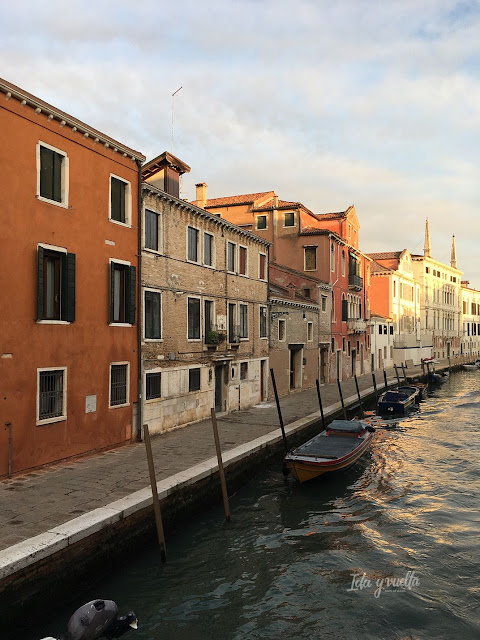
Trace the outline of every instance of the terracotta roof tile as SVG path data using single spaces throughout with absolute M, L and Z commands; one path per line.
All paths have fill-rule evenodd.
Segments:
M 261 192 L 249 194 L 242 194 L 238 195 L 219 198 L 211 199 L 207 199 L 206 208 L 213 207 L 228 205 L 232 205 L 249 204 L 254 203 L 258 200 L 262 198 L 270 195 L 273 200 L 274 191 L 268 191 L 266 192 Z
M 368 256 L 374 260 L 384 260 L 399 259 L 403 251 L 396 251 L 394 252 L 387 252 L 371 253 L 367 254 Z
M 378 263 L 379 262 L 372 261 L 370 268 L 372 274 L 377 273 L 390 273 L 394 271 L 393 269 L 384 266 Z

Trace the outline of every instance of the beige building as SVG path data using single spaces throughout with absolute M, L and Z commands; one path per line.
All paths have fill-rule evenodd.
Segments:
M 421 285 L 421 300 L 420 304 L 421 320 L 421 332 L 432 334 L 432 355 L 436 358 L 446 358 L 460 353 L 460 341 L 463 331 L 461 324 L 461 277 L 463 272 L 457 268 L 455 237 L 452 242 L 451 263 L 447 265 L 432 258 L 428 219 L 426 223 L 424 255 L 412 255 L 414 277 Z
M 462 281 L 461 285 L 462 307 L 462 319 L 461 324 L 463 331 L 461 342 L 461 353 L 470 356 L 478 357 L 480 354 L 480 291 L 469 287 L 469 281 Z
M 190 168 L 171 154 L 165 153 L 144 165 L 141 282 L 141 289 L 143 424 L 148 424 L 151 432 L 160 432 L 209 417 L 212 406 L 218 413 L 242 409 L 267 399 L 269 333 L 268 312 L 268 262 L 269 242 L 179 198 L 179 176 Z

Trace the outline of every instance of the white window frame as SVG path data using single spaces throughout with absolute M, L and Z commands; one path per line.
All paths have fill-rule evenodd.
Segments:
M 39 247 L 58 253 L 68 254 L 67 248 L 47 244 L 45 243 L 37 243 L 37 255 Z M 44 319 L 40 320 L 36 320 L 36 324 L 54 324 L 67 325 L 72 323 L 68 321 L 59 319 Z
M 124 227 L 131 228 L 132 224 L 132 194 L 131 183 L 127 180 L 121 176 L 111 173 L 110 172 L 109 179 L 109 221 L 119 226 Z M 125 197 L 125 222 L 123 222 L 112 219 L 111 214 L 111 179 L 114 178 L 126 184 Z
M 66 152 L 40 140 L 36 144 L 36 165 L 37 173 L 36 196 L 38 200 L 64 208 L 69 208 L 69 159 Z M 44 197 L 40 195 L 40 181 L 41 165 L 40 148 L 44 147 L 53 151 L 64 157 L 62 164 L 61 177 L 61 188 L 62 200 L 59 202 Z
M 283 228 L 292 228 L 296 227 L 295 211 L 286 211 L 284 212 L 283 221 Z M 285 222 L 286 217 L 287 213 L 288 215 L 292 214 L 293 216 L 293 224 L 291 225 L 286 225 Z
M 201 234 L 201 229 L 191 224 L 187 224 L 185 232 L 186 232 L 186 260 L 188 263 L 200 265 L 202 264 L 202 243 L 200 242 Z M 189 251 L 189 232 L 188 234 L 189 227 L 197 232 L 197 260 L 193 260 L 188 257 Z
M 307 342 L 313 342 L 313 323 L 312 321 L 308 321 L 307 324 Z
M 279 319 L 278 322 L 278 331 L 277 338 L 279 342 L 285 342 L 286 340 L 286 320 L 284 319 Z M 280 326 L 283 326 L 283 338 L 280 337 Z
M 203 310 L 202 297 L 197 295 L 187 295 L 187 309 L 186 307 L 187 314 L 187 327 L 186 336 L 187 342 L 201 342 L 203 334 Z M 188 306 L 188 300 L 193 299 L 199 300 L 199 311 L 200 315 L 199 319 L 200 333 L 199 338 L 189 338 L 188 333 L 188 315 L 189 311 Z
M 36 425 L 39 426 L 67 420 L 67 366 L 56 366 L 54 367 L 45 367 L 37 368 L 37 379 L 36 402 Z M 63 412 L 62 416 L 58 416 L 50 418 L 39 419 L 40 403 L 40 373 L 48 371 L 56 371 L 59 370 L 63 371 L 63 393 L 62 404 Z
M 241 341 L 248 341 L 249 339 L 249 307 L 248 303 L 244 302 L 239 302 L 237 306 L 237 312 L 239 332 L 239 336 Z M 243 337 L 240 335 L 241 331 L 241 326 L 240 322 L 241 318 L 241 307 L 244 306 L 247 308 L 246 321 L 247 326 L 246 327 L 247 336 Z
M 266 214 L 263 214 L 255 216 L 255 229 L 263 231 L 268 229 L 268 217 Z M 260 228 L 258 226 L 258 219 L 260 218 L 265 218 L 266 227 Z
M 248 247 L 244 245 L 238 244 L 237 248 L 238 260 L 238 268 L 237 273 L 243 277 L 248 277 L 249 271 L 249 254 Z M 241 248 L 245 250 L 245 273 L 241 273 L 240 270 L 240 252 Z
M 268 338 L 268 307 L 264 305 L 260 305 L 259 308 L 259 339 L 263 340 L 267 340 Z M 262 309 L 265 309 L 265 325 L 266 335 L 262 336 L 260 331 L 261 325 L 261 313 Z
M 130 267 L 131 265 L 132 267 L 131 262 L 115 258 L 109 258 L 109 264 L 110 266 L 112 262 L 113 263 L 125 265 Z M 122 327 L 131 327 L 135 325 L 133 325 L 129 323 L 123 322 L 109 322 L 109 326 Z M 110 295 L 110 290 L 109 293 Z
M 226 262 L 226 271 L 233 274 L 237 273 L 236 268 L 238 260 L 237 251 L 237 243 L 227 240 Z M 229 245 L 233 245 L 234 249 L 233 248 L 233 252 L 234 262 L 233 269 L 232 271 L 229 267 Z
M 322 313 L 326 313 L 327 309 L 327 296 L 321 295 L 321 309 Z
M 147 374 L 160 373 L 161 387 L 162 387 L 162 381 L 163 377 L 162 375 L 165 370 L 160 367 L 155 367 L 157 368 L 149 369 L 144 371 L 143 382 L 143 387 L 145 391 L 145 403 L 148 404 L 159 402 L 163 399 L 162 388 L 161 393 L 160 397 L 147 399 L 146 388 L 147 390 Z
M 163 342 L 163 297 L 163 291 L 150 287 L 142 287 L 143 296 L 142 297 L 143 324 L 143 339 L 145 343 L 152 343 Z M 146 334 L 146 321 L 145 298 L 145 292 L 148 291 L 159 294 L 160 296 L 160 338 L 147 338 L 145 334 Z
M 259 252 L 258 267 L 258 274 L 259 280 L 263 281 L 267 281 L 268 277 L 268 263 L 267 254 L 263 252 Z M 261 278 L 260 275 L 261 256 L 263 256 L 265 260 L 264 277 L 265 278 Z
M 144 251 L 153 253 L 158 255 L 163 253 L 163 213 L 151 206 L 143 205 L 143 243 L 142 248 Z M 146 246 L 146 209 L 158 215 L 158 226 L 157 230 L 158 244 L 158 248 L 157 250 L 150 248 Z
M 202 255 L 202 263 L 206 268 L 215 269 L 216 261 L 215 240 L 215 236 L 211 232 L 203 231 Z M 205 236 L 209 235 L 212 241 L 211 244 L 211 264 L 205 264 Z
M 116 409 L 128 406 L 130 406 L 130 361 L 119 361 L 117 362 L 111 362 L 109 365 L 109 402 L 108 409 Z M 114 365 L 127 365 L 126 374 L 126 396 L 127 402 L 122 404 L 115 405 L 111 405 L 111 380 L 112 366 Z

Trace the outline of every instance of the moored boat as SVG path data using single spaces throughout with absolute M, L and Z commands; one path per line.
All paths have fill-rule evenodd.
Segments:
M 343 420 L 334 420 L 325 430 L 310 440 L 288 453 L 284 460 L 284 467 L 301 483 L 329 472 L 347 468 L 355 463 L 369 448 L 374 432 L 374 428 L 360 420 L 347 421 Z
M 464 364 L 463 367 L 466 370 L 471 371 L 475 371 L 479 369 L 480 367 L 480 359 L 477 359 L 474 363 Z
M 427 393 L 428 385 L 425 383 L 415 381 L 409 383 L 409 386 L 413 386 L 417 388 L 419 392 L 418 401 L 422 401 L 422 400 L 426 399 Z
M 414 405 L 418 396 L 418 390 L 414 387 L 404 387 L 396 390 L 388 390 L 379 397 L 377 407 L 377 412 L 381 415 L 389 414 L 404 415 L 408 409 Z

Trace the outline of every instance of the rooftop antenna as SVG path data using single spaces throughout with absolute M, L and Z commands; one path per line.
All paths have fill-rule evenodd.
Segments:
M 173 156 L 174 136 L 174 98 L 177 93 L 182 89 L 182 86 L 175 91 L 171 94 L 172 96 L 172 131 L 171 152 Z

